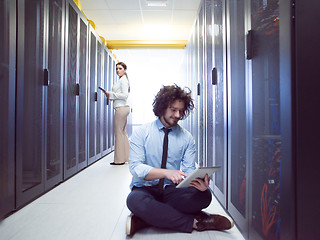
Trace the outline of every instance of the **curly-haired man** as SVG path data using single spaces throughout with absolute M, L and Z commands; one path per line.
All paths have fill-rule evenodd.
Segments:
M 191 233 L 195 229 L 199 231 L 210 230 L 223 230 L 230 229 L 234 224 L 232 220 L 224 216 L 204 213 L 202 209 L 208 207 L 211 202 L 212 198 L 211 192 L 208 188 L 209 184 L 209 179 L 208 175 L 203 179 L 198 179 L 192 182 L 188 188 L 176 188 L 176 184 L 180 183 L 183 179 L 195 169 L 195 164 L 196 152 L 194 139 L 190 133 L 178 124 L 179 120 L 184 119 L 193 110 L 194 106 L 190 89 L 182 89 L 176 85 L 170 86 L 163 86 L 155 97 L 153 104 L 153 110 L 158 119 L 152 122 L 141 126 L 135 130 L 130 140 L 129 168 L 133 178 L 130 186 L 132 190 L 127 199 L 127 205 L 132 214 L 128 216 L 126 230 L 127 235 L 132 236 L 136 231 L 149 226 L 174 230 L 175 231 Z

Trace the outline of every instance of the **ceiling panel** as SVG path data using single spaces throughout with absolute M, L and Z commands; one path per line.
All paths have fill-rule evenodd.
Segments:
M 108 9 L 108 6 L 105 0 L 80 0 L 81 6 L 83 11 L 85 9 L 87 10 L 92 9 L 90 10 L 95 9 Z
M 85 13 L 86 17 L 90 20 L 94 21 L 97 27 L 100 24 L 114 24 L 115 22 L 115 20 L 112 15 L 110 10 L 86 10 Z
M 136 24 L 143 23 L 140 10 L 112 10 L 111 13 L 117 24 L 126 24 L 130 23 L 131 24 Z
M 80 0 L 83 11 L 87 17 L 89 19 L 95 22 L 96 26 L 96 31 L 107 40 L 188 40 L 194 22 L 196 18 L 201 0 L 168 0 L 168 5 L 165 7 L 148 7 L 145 0 Z
M 201 0 L 174 0 L 174 9 L 189 10 L 195 10 L 197 11 L 199 7 Z
M 144 23 L 147 24 L 171 24 L 172 22 L 172 11 L 160 10 L 160 11 L 155 10 L 151 11 L 143 11 L 143 15 Z
M 174 12 L 173 10 L 172 24 L 178 24 L 190 25 L 192 26 L 195 20 L 197 15 L 197 11 L 185 10 L 175 10 Z
M 140 7 L 139 0 L 104 0 L 107 4 L 110 9 L 115 10 L 140 10 Z

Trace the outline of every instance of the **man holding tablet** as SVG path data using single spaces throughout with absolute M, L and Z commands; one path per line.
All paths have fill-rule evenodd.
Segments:
M 197 178 L 191 181 L 188 187 L 177 188 L 176 185 L 195 170 L 195 162 L 196 152 L 194 140 L 191 134 L 185 129 L 178 124 L 178 121 L 185 118 L 193 110 L 194 106 L 190 89 L 183 90 L 175 84 L 171 86 L 163 86 L 155 97 L 153 104 L 153 110 L 158 119 L 150 123 L 138 127 L 131 137 L 130 143 L 129 166 L 130 171 L 133 176 L 130 187 L 132 190 L 127 199 L 127 206 L 132 213 L 127 220 L 126 232 L 128 236 L 132 236 L 137 231 L 143 228 L 150 226 L 174 230 L 174 231 L 191 233 L 194 229 L 198 231 L 213 230 L 226 230 L 232 228 L 234 224 L 230 218 L 219 215 L 205 213 L 202 210 L 210 205 L 213 196 L 208 188 L 209 184 L 209 177 L 207 173 L 203 178 Z

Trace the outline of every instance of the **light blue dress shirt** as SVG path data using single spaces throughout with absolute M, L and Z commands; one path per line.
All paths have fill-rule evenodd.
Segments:
M 148 181 L 144 179 L 152 168 L 161 168 L 163 146 L 164 132 L 162 129 L 164 127 L 159 118 L 157 120 L 140 126 L 135 130 L 130 139 L 129 167 L 130 171 L 133 176 L 130 188 L 134 186 L 138 187 L 155 185 L 159 183 L 159 179 Z M 168 136 L 168 155 L 166 169 L 179 170 L 189 174 L 195 169 L 196 151 L 194 139 L 188 131 L 179 125 L 175 125 L 172 129 Z M 173 184 L 173 182 L 167 179 L 165 179 L 164 185 Z

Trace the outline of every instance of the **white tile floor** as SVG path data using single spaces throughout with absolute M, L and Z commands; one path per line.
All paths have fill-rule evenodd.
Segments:
M 128 165 L 116 166 L 109 165 L 113 158 L 113 154 L 110 154 L 84 170 L 2 221 L 0 224 L 0 240 L 52 240 L 114 240 L 129 239 L 125 234 L 125 228 L 126 218 L 129 212 L 126 206 L 126 198 L 130 190 L 128 186 L 131 180 L 131 176 L 128 170 Z M 154 228 L 149 228 L 135 234 L 132 239 L 164 240 L 179 239 L 187 240 L 191 239 L 212 240 L 244 239 L 236 227 L 223 232 L 213 231 L 199 232 L 195 231 L 191 234 L 171 232 Z M 209 213 L 224 213 L 224 211 L 215 198 L 207 210 Z

